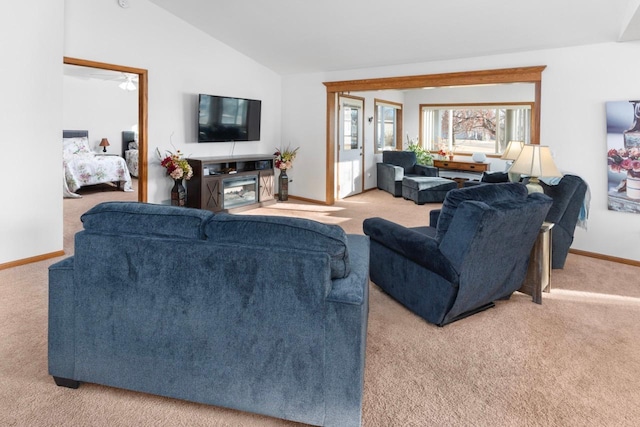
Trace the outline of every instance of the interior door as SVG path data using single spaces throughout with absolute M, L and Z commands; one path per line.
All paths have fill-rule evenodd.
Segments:
M 342 198 L 363 192 L 363 161 L 364 99 L 360 98 L 344 96 L 339 96 L 338 123 L 339 142 L 338 153 L 338 198 Z

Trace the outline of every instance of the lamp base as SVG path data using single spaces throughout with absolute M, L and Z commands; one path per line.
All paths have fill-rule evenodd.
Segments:
M 106 147 L 107 146 L 103 147 L 103 152 L 106 153 L 107 151 Z
M 539 183 L 539 179 L 536 177 L 530 177 L 529 182 L 526 186 L 528 191 L 528 194 L 537 193 L 544 193 L 542 186 Z

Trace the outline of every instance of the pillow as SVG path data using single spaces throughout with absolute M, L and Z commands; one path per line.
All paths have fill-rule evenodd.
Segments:
M 86 154 L 93 154 L 89 146 L 88 137 L 76 137 L 72 138 L 63 138 L 63 156 L 71 155 Z
M 128 149 L 130 150 L 134 150 L 138 149 L 138 142 L 134 141 L 132 141 L 128 143 Z
M 133 202 L 104 202 L 95 206 L 80 217 L 86 231 L 94 233 L 133 235 L 166 238 L 196 239 L 200 240 L 204 239 L 204 224 L 214 214 L 208 211 L 181 207 Z
M 447 231 L 454 217 L 456 210 L 460 203 L 471 200 L 483 202 L 489 205 L 500 202 L 523 200 L 527 198 L 528 194 L 526 186 L 516 183 L 499 183 L 494 185 L 479 185 L 451 190 L 447 193 L 441 209 L 436 228 L 436 238 L 439 242 Z
M 264 248 L 282 247 L 285 243 L 287 248 L 295 250 L 303 250 L 327 253 L 330 257 L 331 275 L 332 279 L 348 277 L 350 270 L 349 256 L 347 246 L 347 236 L 343 229 L 336 225 L 330 225 L 306 219 L 275 216 L 247 215 L 234 215 L 221 213 L 214 215 L 205 227 L 205 232 L 207 239 L 217 243 L 246 244 Z

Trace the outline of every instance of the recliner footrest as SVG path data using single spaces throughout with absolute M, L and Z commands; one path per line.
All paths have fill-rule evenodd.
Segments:
M 448 191 L 457 188 L 457 183 L 449 179 L 438 177 L 409 176 L 403 178 L 402 187 L 402 194 L 403 198 L 411 200 L 418 204 L 443 202 Z

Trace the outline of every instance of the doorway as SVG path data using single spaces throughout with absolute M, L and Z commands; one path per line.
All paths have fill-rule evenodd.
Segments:
M 332 205 L 335 201 L 335 186 L 337 162 L 336 158 L 337 148 L 336 111 L 338 107 L 337 95 L 354 91 L 405 90 L 434 87 L 483 85 L 493 84 L 530 83 L 535 85 L 535 101 L 532 108 L 531 137 L 532 144 L 539 144 L 541 107 L 541 87 L 542 73 L 547 66 L 524 67 L 437 74 L 379 78 L 328 82 L 323 82 L 326 87 L 326 103 L 327 107 L 326 122 L 326 187 L 325 204 Z
M 338 198 L 343 198 L 357 194 L 362 193 L 364 184 L 363 175 L 364 170 L 363 159 L 363 150 L 364 142 L 363 138 L 364 126 L 364 98 L 341 95 L 339 97 L 338 120 L 338 179 L 337 192 Z
M 148 115 L 148 78 L 146 69 L 135 68 L 131 67 L 85 60 L 76 58 L 64 57 L 62 62 L 66 64 L 131 74 L 136 74 L 138 77 L 138 139 L 139 161 L 138 190 L 138 201 L 143 202 L 147 202 L 147 181 L 148 171 L 147 156 L 148 150 L 147 137 Z

